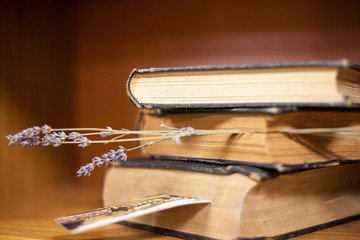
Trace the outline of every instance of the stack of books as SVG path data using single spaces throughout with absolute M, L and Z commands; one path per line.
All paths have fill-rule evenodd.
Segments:
M 160 125 L 171 128 L 191 127 L 192 131 L 200 129 L 220 132 L 220 134 L 201 134 L 182 138 L 178 141 L 164 141 L 142 148 L 143 159 L 129 160 L 110 167 L 106 171 L 103 184 L 103 205 L 110 205 L 138 198 L 160 194 L 176 195 L 210 200 L 211 204 L 201 204 L 175 208 L 135 218 L 121 223 L 129 226 L 186 239 L 260 239 L 269 237 L 281 239 L 289 238 L 335 225 L 358 218 L 360 213 L 360 66 L 345 60 L 335 61 L 207 66 L 191 67 L 135 69 L 130 75 L 127 86 L 130 99 L 139 108 L 138 129 L 145 131 L 160 130 Z M 148 142 L 140 141 L 139 146 Z

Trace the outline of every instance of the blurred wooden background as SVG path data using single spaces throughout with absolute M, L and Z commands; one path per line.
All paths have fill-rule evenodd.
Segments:
M 360 64 L 360 2 L 347 0 L 337 1 L 288 1 L 282 0 L 250 1 L 135 1 L 125 0 L 121 1 L 101 0 L 76 1 L 64 0 L 48 1 L 2 0 L 0 20 L 1 59 L 0 66 L 0 133 L 1 137 L 0 168 L 0 197 L 10 198 L 17 194 L 32 195 L 40 189 L 52 188 L 64 184 L 82 184 L 99 188 L 103 169 L 99 169 L 89 178 L 76 178 L 76 170 L 94 157 L 108 151 L 111 146 L 90 146 L 84 149 L 70 146 L 55 148 L 36 147 L 32 148 L 8 147 L 5 135 L 15 133 L 25 128 L 46 123 L 54 127 L 93 127 L 134 128 L 136 109 L 127 98 L 125 86 L 128 75 L 134 67 L 161 67 L 218 64 L 232 64 L 283 61 L 321 60 L 347 58 Z

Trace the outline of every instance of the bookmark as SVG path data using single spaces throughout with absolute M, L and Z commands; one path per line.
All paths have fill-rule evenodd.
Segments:
M 192 197 L 184 197 L 173 195 L 156 195 L 142 198 L 120 204 L 109 206 L 78 214 L 55 219 L 56 222 L 74 234 L 93 229 L 99 227 L 133 218 L 160 211 L 176 207 L 194 204 L 210 203 L 210 201 Z

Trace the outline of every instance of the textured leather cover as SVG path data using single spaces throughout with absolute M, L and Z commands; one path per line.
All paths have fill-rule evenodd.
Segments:
M 130 159 L 126 161 L 120 161 L 113 165 L 113 167 L 134 167 L 155 168 L 170 169 L 188 171 L 193 171 L 216 174 L 220 174 L 224 175 L 228 174 L 237 173 L 245 175 L 254 180 L 260 182 L 273 178 L 283 173 L 296 172 L 316 168 L 330 166 L 334 165 L 349 164 L 357 162 L 360 162 L 360 160 L 334 160 L 318 163 L 307 163 L 294 165 L 280 164 L 264 164 L 223 160 L 203 159 L 172 158 L 165 156 L 158 156 L 158 158 L 150 158 Z
M 249 165 L 235 164 L 218 164 L 206 162 L 192 161 L 180 161 L 172 159 L 131 159 L 127 161 L 120 161 L 114 166 L 121 167 L 138 167 L 153 168 L 170 169 L 188 171 L 192 171 L 224 175 L 234 173 L 239 173 L 247 176 L 258 182 L 264 181 L 274 177 L 278 175 L 278 172 L 276 170 L 269 168 L 262 168 Z

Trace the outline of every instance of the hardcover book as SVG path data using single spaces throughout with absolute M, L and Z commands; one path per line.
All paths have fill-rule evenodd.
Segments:
M 262 112 L 245 112 L 240 109 L 233 109 L 229 110 L 220 110 L 208 112 L 198 112 L 194 110 L 182 111 L 161 111 L 161 113 L 145 110 L 141 111 L 138 120 L 138 129 L 142 131 L 151 131 L 165 129 L 160 127 L 161 123 L 175 128 L 190 127 L 195 129 L 221 132 L 217 134 L 201 135 L 181 138 L 181 142 L 169 141 L 163 141 L 141 149 L 143 156 L 157 158 L 171 158 L 181 160 L 195 160 L 204 162 L 236 164 L 247 164 L 264 167 L 275 168 L 279 171 L 292 167 L 315 165 L 341 160 L 360 160 L 359 142 L 360 124 L 360 112 L 354 109 L 323 109 L 282 112 L 269 113 L 269 109 Z M 144 144 L 150 140 L 140 140 L 139 145 Z M 242 130 L 244 133 L 236 133 L 236 130 Z M 138 137 L 146 137 L 144 134 Z
M 160 194 L 177 195 L 197 198 L 211 201 L 211 203 L 185 206 L 158 212 L 128 220 L 120 223 L 128 226 L 186 239 L 267 239 L 271 237 L 275 239 L 284 239 L 321 229 L 354 219 L 358 218 L 360 213 L 360 180 L 358 176 L 360 169 L 360 163 L 341 164 L 334 166 L 280 174 L 278 172 L 238 165 L 221 165 L 205 163 L 164 160 L 152 160 L 140 159 L 120 162 L 118 166 L 112 166 L 108 168 L 104 176 L 102 197 L 104 206 L 112 205 L 138 198 Z
M 358 105 L 360 101 L 360 66 L 346 60 L 338 61 L 317 61 L 299 62 L 232 65 L 199 66 L 185 67 L 134 69 L 129 78 L 127 84 L 128 95 L 134 104 L 140 108 L 218 108 L 286 106 L 290 105 L 320 107 L 345 107 Z

